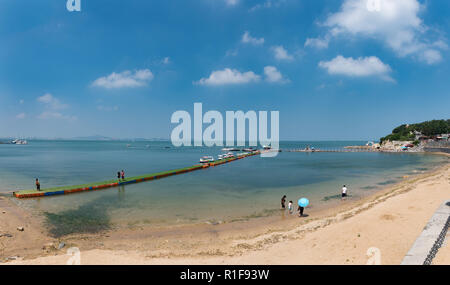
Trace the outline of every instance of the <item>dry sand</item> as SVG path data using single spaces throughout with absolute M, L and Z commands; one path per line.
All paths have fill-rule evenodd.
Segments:
M 72 237 L 70 244 L 61 250 L 41 252 L 42 257 L 34 258 L 37 249 L 33 249 L 32 254 L 22 250 L 21 254 L 27 258 L 11 261 L 5 264 L 66 264 L 70 257 L 66 253 L 68 246 L 77 246 L 81 249 L 80 260 L 81 264 L 367 264 L 369 260 L 368 251 L 372 247 L 375 253 L 370 260 L 379 259 L 381 264 L 399 264 L 434 212 L 444 200 L 450 199 L 450 167 L 448 164 L 438 170 L 400 183 L 358 203 L 341 207 L 339 212 L 307 222 L 303 219 L 287 219 L 284 232 L 278 227 L 267 226 L 263 234 L 228 234 L 234 230 L 226 231 L 228 235 L 214 229 L 214 226 L 205 226 L 199 234 L 183 234 L 178 230 L 171 232 L 165 231 L 159 236 L 153 231 L 133 230 L 129 237 L 123 233 L 111 233 L 90 237 Z M 35 245 L 42 245 L 47 239 L 44 234 L 31 227 L 24 232 L 15 233 Z M 447 240 L 435 259 L 434 264 L 450 264 L 450 248 Z M 0 238 L 3 250 L 11 254 L 15 251 L 6 248 L 16 243 L 4 238 Z M 6 219 L 2 218 L 0 224 L 3 228 Z M 239 226 L 235 226 L 234 231 L 239 231 Z M 243 222 L 240 227 L 246 227 Z

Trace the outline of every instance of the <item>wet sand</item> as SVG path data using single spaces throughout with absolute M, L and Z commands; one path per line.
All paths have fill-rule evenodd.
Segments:
M 14 238 L 0 237 L 0 260 L 17 256 L 17 260 L 11 260 L 5 264 L 65 264 L 70 257 L 65 253 L 69 247 L 78 247 L 81 252 L 81 264 L 366 264 L 368 260 L 367 250 L 372 247 L 378 248 L 381 256 L 381 264 L 399 264 L 434 212 L 443 201 L 450 198 L 450 166 L 447 164 L 438 170 L 411 178 L 357 201 L 351 200 L 344 201 L 337 207 L 328 210 L 306 211 L 310 216 L 302 218 L 284 213 L 278 216 L 246 220 L 230 223 L 177 226 L 165 228 L 133 227 L 94 234 L 72 235 L 66 236 L 60 240 L 49 237 L 39 221 L 34 219 L 7 199 L 0 197 L 0 213 L 5 208 L 7 213 L 0 216 L 0 234 L 6 231 L 13 234 Z M 448 246 L 444 246 L 435 259 L 440 264 L 450 264 Z M 15 228 L 26 221 L 25 230 L 21 233 Z M 61 250 L 56 248 L 61 241 L 66 245 Z M 56 247 L 48 246 L 51 241 Z

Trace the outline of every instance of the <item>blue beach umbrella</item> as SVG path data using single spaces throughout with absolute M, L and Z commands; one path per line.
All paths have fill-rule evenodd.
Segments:
M 306 198 L 302 198 L 298 200 L 298 205 L 301 207 L 305 207 L 309 205 L 309 200 Z

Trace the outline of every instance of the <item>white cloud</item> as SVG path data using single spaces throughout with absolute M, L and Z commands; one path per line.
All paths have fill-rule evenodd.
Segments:
M 74 121 L 78 119 L 76 116 L 65 115 L 59 112 L 51 111 L 45 111 L 39 115 L 38 118 L 41 119 L 59 119 L 71 121 Z
M 284 78 L 280 71 L 278 71 L 276 67 L 272 66 L 268 66 L 264 67 L 264 73 L 266 77 L 266 81 L 273 83 L 284 83 L 288 82 L 288 80 Z
M 428 64 L 434 64 L 439 62 L 442 60 L 442 56 L 440 52 L 434 49 L 428 49 L 424 51 L 423 52 L 420 58 Z
M 225 0 L 225 3 L 230 6 L 234 6 L 238 4 L 239 2 L 239 0 Z
M 46 94 L 40 97 L 38 97 L 37 101 L 44 104 L 49 108 L 55 110 L 60 110 L 68 108 L 68 105 L 66 104 L 61 103 L 59 99 L 55 98 L 52 94 L 48 93 L 46 93 Z
M 366 77 L 375 76 L 387 81 L 395 81 L 388 75 L 392 71 L 389 65 L 385 64 L 378 58 L 374 56 L 354 59 L 352 57 L 348 58 L 344 58 L 344 57 L 340 55 L 330 61 L 323 61 L 319 62 L 319 67 L 326 69 L 329 74 L 334 75 L 342 75 L 352 77 Z
M 245 43 L 250 43 L 256 45 L 260 45 L 264 43 L 264 38 L 256 38 L 252 37 L 248 31 L 245 31 L 245 32 L 242 37 L 242 42 Z
M 222 70 L 213 71 L 208 78 L 202 78 L 198 81 L 193 84 L 205 85 L 216 86 L 220 85 L 239 84 L 243 84 L 247 83 L 256 82 L 260 80 L 260 76 L 251 71 L 246 72 L 242 73 L 235 69 L 226 68 Z
M 435 40 L 431 40 L 428 34 L 431 30 L 425 25 L 419 15 L 424 8 L 417 0 L 345 0 L 341 6 L 339 11 L 329 16 L 323 24 L 328 30 L 326 37 L 333 37 L 348 36 L 370 38 L 380 40 L 400 57 L 411 56 L 421 59 L 430 64 L 439 62 L 442 58 L 439 49 L 446 49 L 446 43 L 441 39 Z M 368 5 L 372 3 L 379 3 L 379 5 Z
M 27 116 L 26 115 L 25 113 L 20 113 L 16 115 L 16 118 L 19 119 L 23 119 Z
M 288 53 L 286 49 L 285 50 L 283 46 L 273 46 L 272 49 L 274 53 L 275 58 L 279 60 L 283 60 L 290 61 L 294 59 L 293 56 Z
M 147 85 L 147 83 L 151 81 L 154 77 L 153 73 L 148 69 L 143 69 L 141 70 L 137 70 L 133 72 L 127 70 L 120 73 L 113 73 L 105 77 L 101 77 L 95 80 L 92 84 L 92 86 L 100 87 L 108 89 L 123 88 L 127 87 L 131 88 L 140 87 Z
M 329 36 L 322 38 L 307 38 L 304 45 L 306 47 L 313 47 L 319 49 L 323 49 L 328 47 L 329 43 Z

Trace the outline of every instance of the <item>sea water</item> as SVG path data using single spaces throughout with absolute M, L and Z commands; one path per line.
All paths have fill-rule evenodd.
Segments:
M 219 166 L 157 180 L 102 190 L 50 197 L 27 199 L 14 199 L 18 204 L 43 217 L 53 234 L 60 235 L 81 232 L 93 232 L 114 227 L 140 225 L 164 225 L 229 221 L 272 215 L 279 212 L 281 196 L 287 195 L 287 200 L 297 201 L 300 197 L 308 197 L 313 208 L 333 207 L 339 199 L 342 185 L 346 184 L 351 199 L 358 199 L 402 180 L 406 176 L 416 175 L 445 163 L 447 158 L 435 155 L 399 153 L 375 153 L 363 152 L 341 153 L 328 152 L 304 153 L 282 151 L 277 157 L 266 158 L 258 156 L 250 157 Z M 197 164 L 200 157 L 207 155 L 217 156 L 222 153 L 221 148 L 193 147 L 173 147 L 169 141 L 65 141 L 31 140 L 28 145 L 0 145 L 0 193 L 6 194 L 12 191 L 34 188 L 35 178 L 39 178 L 42 188 L 89 183 L 117 178 L 117 172 L 123 169 L 128 177 L 181 168 Z M 364 145 L 361 141 L 331 142 L 280 142 L 281 149 L 300 149 L 309 146 L 319 149 L 340 149 L 348 145 Z

